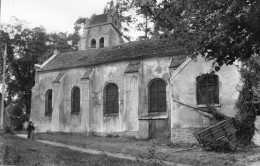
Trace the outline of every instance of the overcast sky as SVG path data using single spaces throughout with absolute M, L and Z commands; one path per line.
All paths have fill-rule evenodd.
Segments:
M 29 27 L 34 27 L 42 25 L 46 28 L 48 32 L 56 31 L 57 32 L 73 32 L 73 25 L 77 18 L 82 17 L 91 17 L 92 14 L 103 14 L 103 9 L 105 5 L 108 0 L 2 0 L 1 9 L 1 22 L 6 23 L 10 22 L 10 17 L 14 16 L 20 19 L 24 20 L 29 23 Z

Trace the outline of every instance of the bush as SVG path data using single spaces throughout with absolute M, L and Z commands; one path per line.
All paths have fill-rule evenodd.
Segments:
M 15 134 L 15 132 L 13 128 L 9 126 L 5 126 L 5 130 L 4 128 L 5 132 L 5 133 L 14 134 Z

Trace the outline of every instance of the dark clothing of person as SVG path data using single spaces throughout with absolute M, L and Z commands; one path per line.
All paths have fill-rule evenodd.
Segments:
M 31 138 L 31 139 L 35 136 L 33 136 L 35 128 L 33 125 L 33 124 L 30 123 L 28 126 L 27 131 L 28 131 L 28 135 L 27 138 Z

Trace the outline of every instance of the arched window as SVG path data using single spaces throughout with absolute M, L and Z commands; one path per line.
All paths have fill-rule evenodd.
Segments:
M 165 112 L 166 110 L 166 84 L 164 80 L 160 79 L 157 78 L 157 79 L 152 80 L 149 85 L 149 111 L 150 113 L 157 112 Z
M 102 36 L 99 41 L 99 47 L 102 48 L 104 47 L 104 38 Z
M 51 89 L 47 90 L 47 91 L 45 95 L 45 115 L 47 116 L 51 116 L 52 114 L 52 90 Z
M 96 41 L 97 40 L 93 39 L 91 41 L 91 48 L 96 48 Z
M 219 85 L 218 76 L 214 74 L 204 74 L 202 75 L 197 77 L 196 80 L 196 95 L 197 103 L 198 105 L 203 104 L 219 104 Z
M 111 83 L 107 85 L 104 90 L 105 90 L 104 97 L 104 115 L 114 115 L 119 113 L 119 103 L 118 88 L 116 84 L 112 83 Z
M 79 114 L 80 112 L 80 91 L 79 87 L 75 87 L 72 89 L 71 102 L 71 113 L 74 114 Z

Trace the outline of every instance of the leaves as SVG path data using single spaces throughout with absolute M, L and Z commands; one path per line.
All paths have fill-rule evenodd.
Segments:
M 0 31 L 0 37 L 4 39 L 8 46 L 7 53 L 7 70 L 6 68 L 7 76 L 7 91 L 9 100 L 16 98 L 16 100 L 23 104 L 20 106 L 26 108 L 27 113 L 30 113 L 31 90 L 34 85 L 34 79 L 35 75 L 34 64 L 45 61 L 47 59 L 52 55 L 54 50 L 57 49 L 62 52 L 72 51 L 75 47 L 74 43 L 68 41 L 74 41 L 73 37 L 65 33 L 60 32 L 58 33 L 50 33 L 49 35 L 43 27 L 27 28 L 24 22 L 14 17 L 14 21 L 12 24 L 8 24 L 3 27 L 4 31 Z
M 138 8 L 135 4 L 134 6 L 134 0 L 111 0 L 109 1 L 108 1 L 104 9 L 104 13 L 111 12 L 116 6 L 118 9 L 119 17 L 120 19 L 122 28 L 121 29 L 124 37 L 128 40 L 138 38 L 138 36 L 143 35 L 145 39 L 152 36 L 153 26 L 153 22 L 151 18 L 146 13 L 145 9 Z M 131 35 L 135 33 L 135 36 Z
M 172 33 L 168 34 L 173 37 L 173 41 L 178 41 L 179 44 L 187 48 L 189 54 L 194 56 L 201 54 L 207 59 L 215 59 L 219 66 L 225 64 L 229 65 L 233 64 L 236 60 L 243 61 L 248 59 L 255 53 L 260 54 L 260 1 L 254 0 L 247 1 L 233 0 L 225 1 L 227 0 L 191 0 L 187 1 L 179 0 L 150 1 L 147 4 L 147 0 L 135 0 L 136 4 L 142 9 L 145 9 L 149 15 L 156 23 L 157 29 L 161 29 L 163 33 L 165 28 Z

